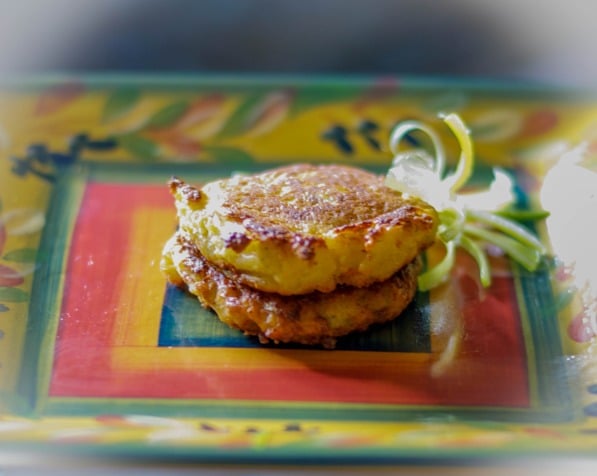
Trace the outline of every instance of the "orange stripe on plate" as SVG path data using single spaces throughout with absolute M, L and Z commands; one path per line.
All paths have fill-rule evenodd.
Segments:
M 366 375 L 381 373 L 391 374 L 421 372 L 430 366 L 432 355 L 424 353 L 411 353 L 315 350 L 255 348 L 213 348 L 119 347 L 111 350 L 111 361 L 113 368 L 130 371 L 167 370 L 181 370 L 196 371 L 200 369 L 213 368 L 229 370 L 234 369 L 269 369 L 273 371 L 277 369 L 317 369 L 323 371 L 341 370 Z

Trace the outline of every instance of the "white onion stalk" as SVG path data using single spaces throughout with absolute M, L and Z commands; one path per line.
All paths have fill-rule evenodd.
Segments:
M 445 175 L 445 151 L 438 134 L 430 127 L 418 121 L 409 120 L 397 125 L 390 137 L 390 149 L 395 156 L 386 176 L 385 185 L 406 195 L 415 196 L 427 202 L 437 210 L 440 221 L 436 238 L 445 245 L 446 255 L 438 264 L 420 275 L 418 282 L 419 289 L 425 291 L 433 288 L 445 281 L 454 265 L 456 248 L 461 247 L 473 257 L 479 266 L 480 280 L 484 287 L 491 285 L 491 274 L 487 257 L 481 243 L 489 243 L 500 248 L 507 255 L 529 271 L 535 271 L 547 250 L 539 240 L 525 228 L 502 213 L 503 209 L 514 202 L 513 181 L 507 173 L 499 169 L 494 169 L 494 179 L 486 190 L 472 193 L 460 193 L 461 188 L 467 183 L 474 170 L 474 150 L 469 131 L 460 117 L 453 113 L 441 117 L 455 136 L 461 148 L 461 152 L 456 168 L 452 173 Z M 421 149 L 399 152 L 399 146 L 403 138 L 411 131 L 420 131 L 428 136 L 434 148 L 435 157 Z M 544 218 L 544 214 L 522 213 L 526 219 L 535 217 Z

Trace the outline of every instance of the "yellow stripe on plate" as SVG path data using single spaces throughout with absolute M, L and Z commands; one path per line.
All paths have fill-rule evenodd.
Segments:
M 118 316 L 113 333 L 112 342 L 114 346 L 156 346 L 158 342 L 160 321 L 165 289 L 166 280 L 159 268 L 162 247 L 171 234 L 172 211 L 153 208 L 141 208 L 134 213 L 129 236 L 129 249 L 119 280 Z

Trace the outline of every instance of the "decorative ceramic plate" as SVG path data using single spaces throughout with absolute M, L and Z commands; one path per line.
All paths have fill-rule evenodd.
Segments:
M 597 306 L 590 282 L 597 268 L 592 235 L 597 229 L 595 191 L 597 187 L 597 102 L 580 95 L 534 87 L 413 80 L 313 80 L 204 78 L 80 77 L 7 82 L 0 87 L 0 447 L 6 451 L 197 459 L 204 461 L 235 461 L 360 463 L 541 455 L 594 455 L 597 450 Z M 493 284 L 488 290 L 480 287 L 474 262 L 460 255 L 450 281 L 429 293 L 420 293 L 404 314 L 392 323 L 341 339 L 336 350 L 263 344 L 223 325 L 194 298 L 168 285 L 158 266 L 162 247 L 176 226 L 174 208 L 165 183 L 172 174 L 196 184 L 238 171 L 255 171 L 293 162 L 339 162 L 384 172 L 392 161 L 387 145 L 390 130 L 399 121 L 414 117 L 441 128 L 438 111 L 458 112 L 472 130 L 479 165 L 473 183 L 488 183 L 494 165 L 508 170 L 517 178 L 519 206 L 550 209 L 550 218 L 531 226 L 554 255 L 536 273 L 528 273 L 495 252 L 492 256 Z M 565 153 L 583 143 L 583 153 Z

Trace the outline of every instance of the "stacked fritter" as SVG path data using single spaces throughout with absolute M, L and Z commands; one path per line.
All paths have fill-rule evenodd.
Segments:
M 337 337 L 392 319 L 399 315 L 414 297 L 420 264 L 419 253 L 434 242 L 438 216 L 433 208 L 420 200 L 405 197 L 383 185 L 383 178 L 357 168 L 337 165 L 312 165 L 300 164 L 276 169 L 256 175 L 241 175 L 208 183 L 199 189 L 173 178 L 169 184 L 176 203 L 179 228 L 164 248 L 162 268 L 171 283 L 188 289 L 206 307 L 213 309 L 223 322 L 248 334 L 258 336 L 261 342 L 292 342 L 333 348 Z

